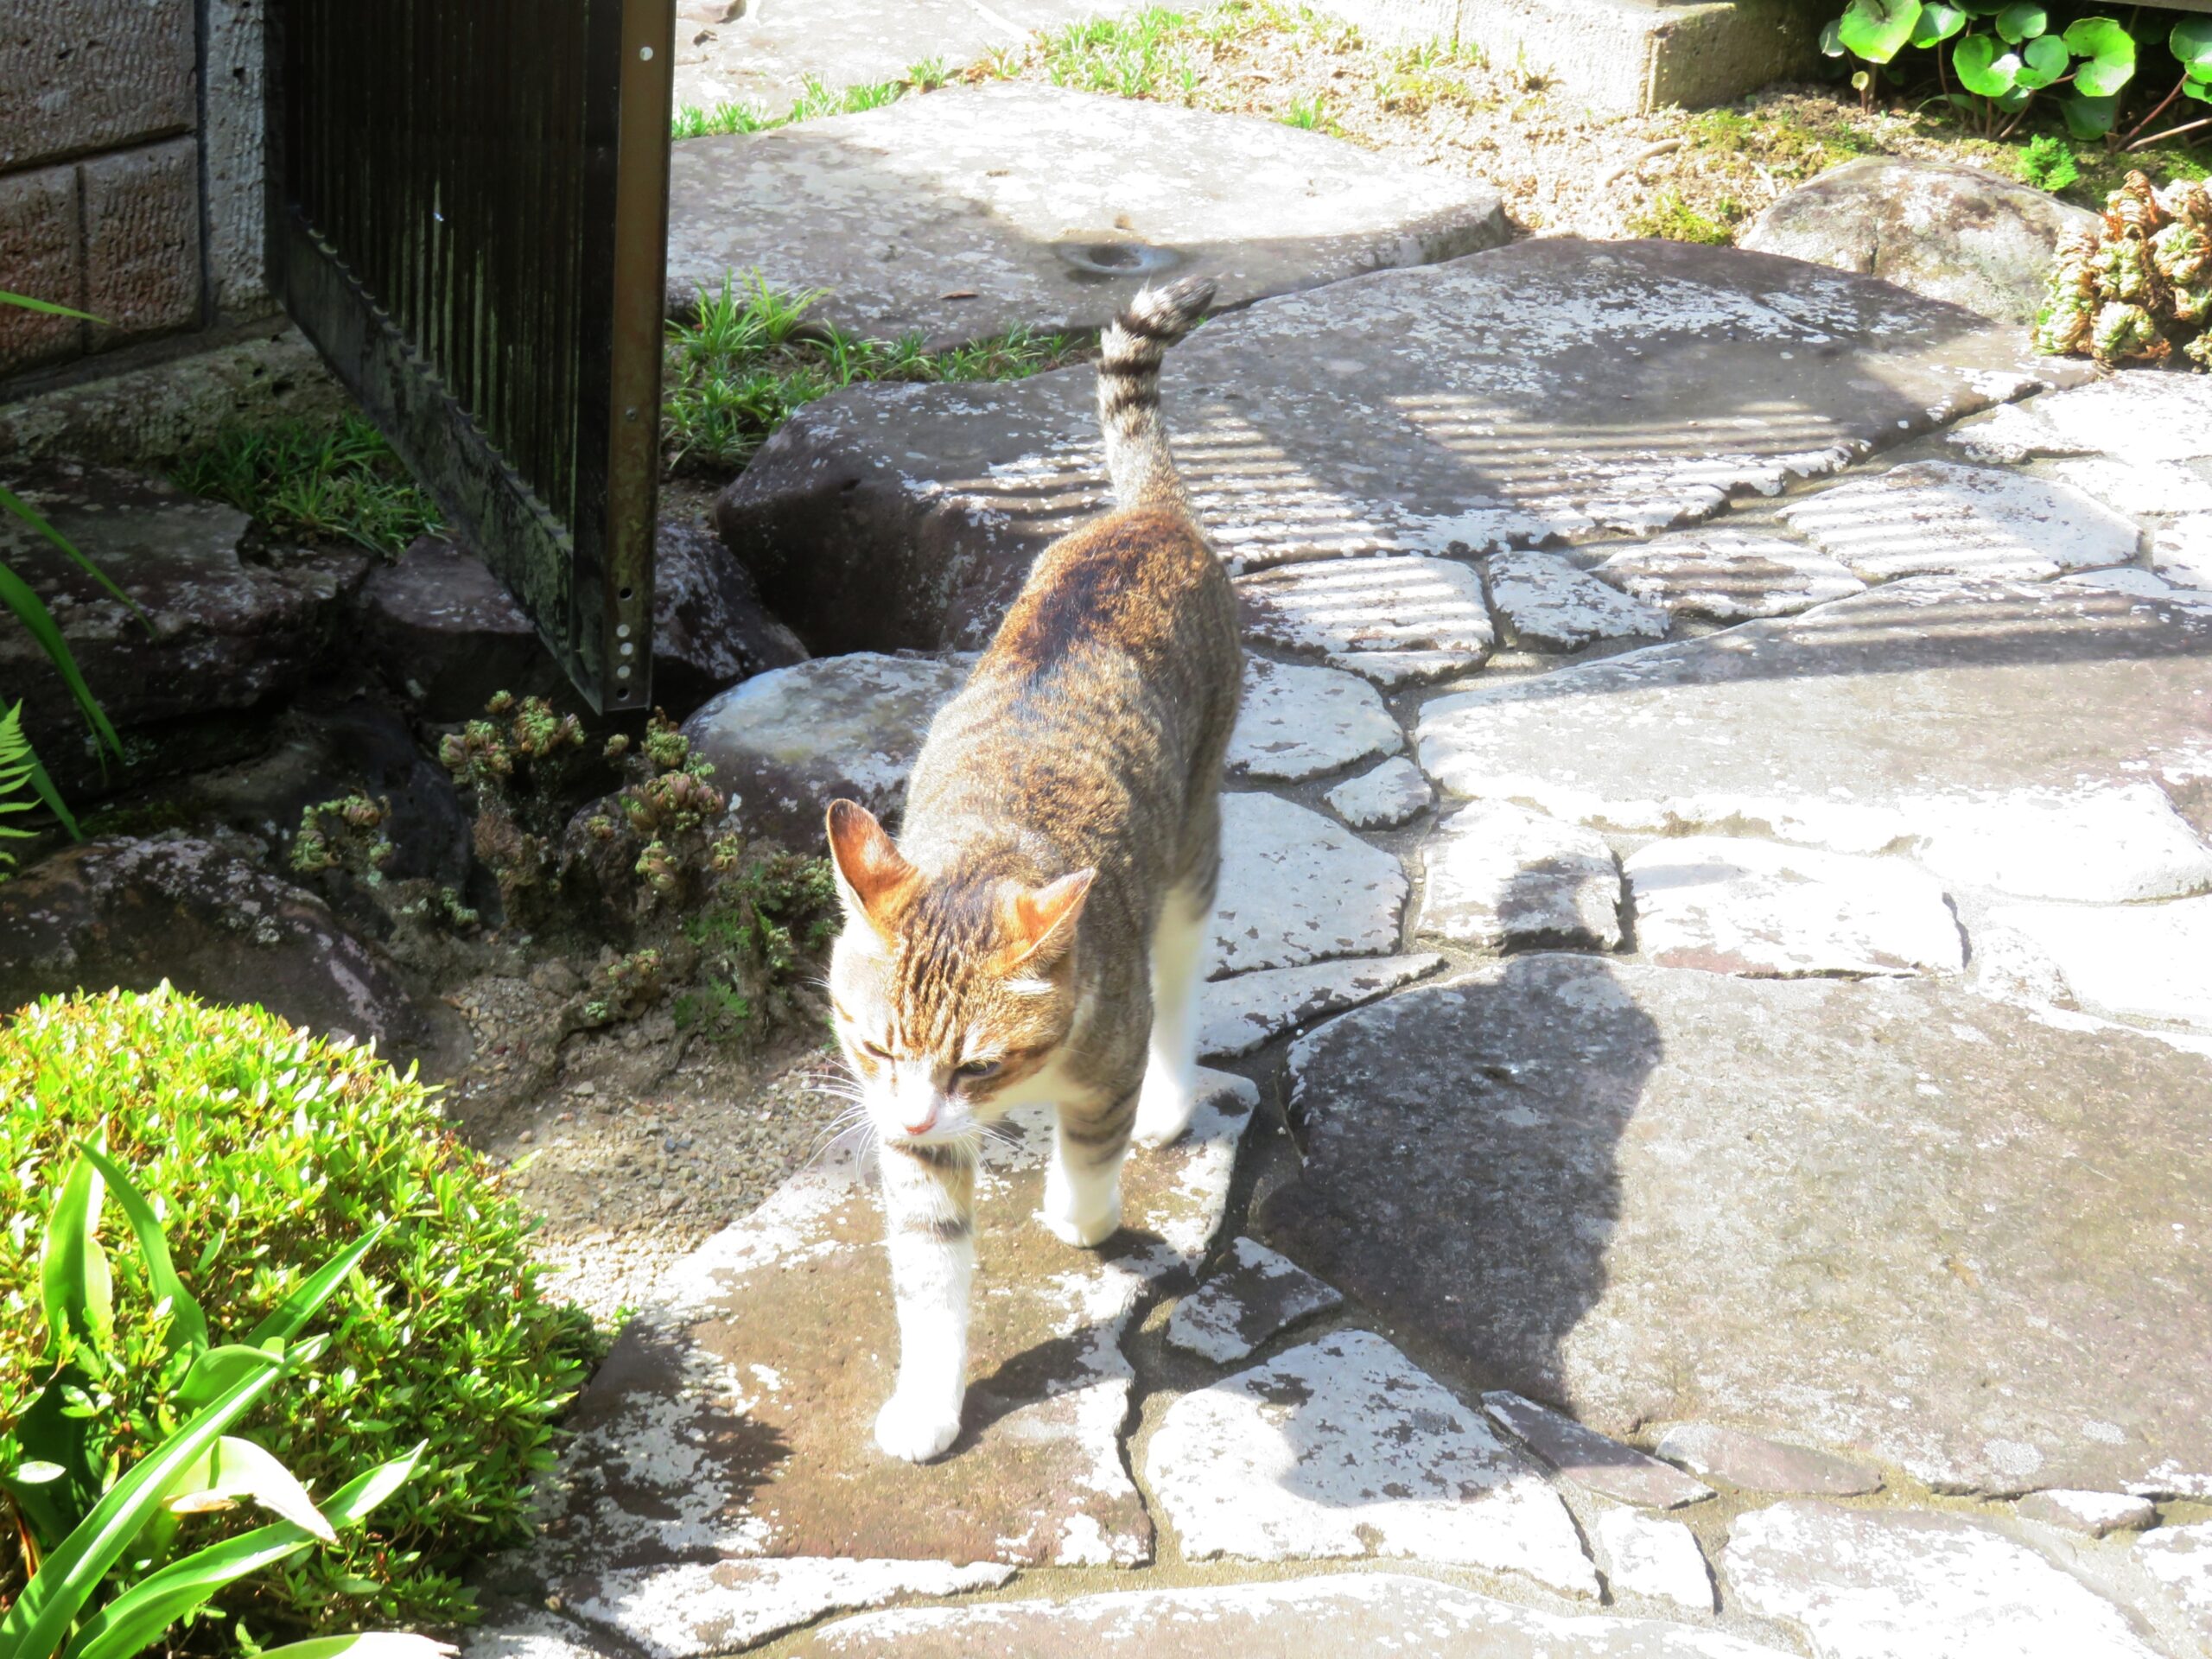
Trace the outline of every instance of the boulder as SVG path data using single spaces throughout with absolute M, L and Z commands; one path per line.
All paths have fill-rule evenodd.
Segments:
M 1583 1425 L 1616 1438 L 1649 1423 L 1696 1418 L 1866 1455 L 1945 1491 L 2014 1493 L 2044 1486 L 2212 1493 L 2212 1249 L 2198 1217 L 2212 1166 L 2202 1123 L 2212 1059 L 2115 1027 L 2079 1029 L 1927 979 L 1765 981 L 1560 955 L 1518 957 L 1448 984 L 1408 989 L 1338 1017 L 1293 1046 L 1290 1109 L 1306 1154 L 1297 1177 L 1262 1202 L 1253 1233 L 1400 1328 L 1421 1331 L 1431 1367 L 1567 1408 Z
M 810 654 L 792 632 L 765 611 L 751 575 L 709 530 L 695 524 L 664 518 L 658 527 L 655 548 L 652 696 L 655 705 L 680 720 L 716 693 L 749 677 L 804 661 Z
M 1046 334 L 1098 329 L 1147 282 L 1198 275 L 1214 280 L 1220 309 L 1386 267 L 1422 264 L 1497 246 L 1510 237 L 1497 193 L 1476 179 L 1391 160 L 1337 138 L 1266 120 L 1019 82 L 949 88 L 884 107 L 750 135 L 701 138 L 673 147 L 667 283 L 671 310 L 684 312 L 731 275 L 757 272 L 773 288 L 823 293 L 810 315 L 861 337 L 955 344 L 1020 328 Z
M 321 670 L 343 602 L 370 563 L 360 549 L 272 550 L 260 563 L 243 556 L 249 519 L 232 507 L 190 497 L 163 481 L 119 470 L 51 462 L 12 486 L 137 607 L 138 613 L 25 524 L 0 512 L 0 557 L 48 607 L 89 687 L 125 741 L 125 760 L 102 767 L 86 741 L 86 728 L 65 685 L 27 629 L 0 626 L 0 684 L 23 702 L 23 728 L 66 795 L 75 797 L 237 757 L 260 740 L 245 724 Z
M 492 696 L 503 690 L 518 696 L 551 695 L 567 683 L 556 662 L 541 644 L 536 626 L 483 561 L 454 539 L 436 534 L 418 538 L 395 562 L 372 569 L 361 591 L 358 609 L 360 649 L 389 683 L 409 700 L 422 718 L 435 723 L 458 722 L 480 716 Z
M 2018 325 L 2031 323 L 2043 301 L 2056 245 L 2064 235 L 2097 224 L 2094 213 L 2060 201 L 2047 192 L 1965 165 L 1878 156 L 1841 164 L 1782 196 L 1759 214 L 1738 239 L 1740 246 L 1881 278 L 1920 296 L 1965 307 L 1997 321 Z
M 258 1004 L 316 1034 L 372 1039 L 395 1060 L 419 1052 L 435 1033 L 381 951 L 349 934 L 321 899 L 264 872 L 238 853 L 208 840 L 98 840 L 60 852 L 0 887 L 0 1009 L 48 994 L 122 988 L 143 991 L 166 980 L 181 990 L 214 1001 Z
M 1738 491 L 1774 492 L 2042 385 L 2086 380 L 2089 365 L 2031 356 L 2018 333 L 1874 281 L 1743 251 L 1661 241 L 1602 244 L 1541 238 L 1439 264 L 1376 272 L 1260 302 L 1211 322 L 1173 353 L 1164 374 L 1166 417 L 1198 512 L 1224 556 L 1245 569 L 1356 554 L 1474 554 L 1618 531 L 1642 535 L 1707 518 Z M 760 580 L 766 601 L 818 650 L 980 645 L 1043 545 L 1100 510 L 1108 496 L 1088 365 L 1009 383 L 858 388 L 811 404 L 770 440 L 716 505 L 717 528 Z

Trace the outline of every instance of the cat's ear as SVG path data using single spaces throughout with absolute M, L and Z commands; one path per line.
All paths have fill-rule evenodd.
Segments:
M 849 799 L 837 799 L 828 809 L 826 821 L 829 844 L 840 894 L 849 916 L 883 931 L 889 901 L 918 876 L 913 866 L 902 855 L 875 817 Z
M 1038 888 L 1015 888 L 1005 908 L 1009 940 L 1002 953 L 1002 963 L 1007 969 L 1026 964 L 1033 968 L 1046 966 L 1062 955 L 1073 941 L 1078 918 L 1096 874 L 1096 868 L 1084 868 Z

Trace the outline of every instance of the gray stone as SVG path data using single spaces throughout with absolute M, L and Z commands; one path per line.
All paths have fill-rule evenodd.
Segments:
M 1660 1454 L 1705 1475 L 1750 1491 L 1835 1497 L 1862 1495 L 1878 1490 L 1883 1483 L 1878 1471 L 1848 1459 L 1789 1441 L 1719 1424 L 1685 1423 L 1670 1427 L 1657 1442 Z
M 2036 580 L 2089 566 L 2125 563 L 2136 556 L 2141 534 L 2137 526 L 2068 486 L 2017 473 L 1942 461 L 1915 462 L 1811 495 L 1783 511 L 1783 518 L 1821 549 L 1869 582 L 1928 573 Z
M 1379 755 L 1394 754 L 1404 746 L 1402 730 L 1375 689 L 1358 677 L 1333 669 L 1294 666 L 1249 657 L 1247 661 L 1242 707 L 1225 760 L 1230 774 L 1293 781 L 1319 776 Z
M 2212 484 L 2185 463 L 2166 460 L 2141 461 L 2098 456 L 2055 461 L 2049 473 L 2123 516 L 2201 513 L 2212 511 Z
M 1616 1599 L 1624 1593 L 1666 1601 L 1692 1613 L 1710 1614 L 1718 1610 L 1718 1597 L 1710 1570 L 1694 1534 L 1686 1524 L 1630 1510 L 1609 1508 L 1598 1512 L 1592 1529 L 1605 1562 L 1608 1586 Z
M 201 839 L 98 840 L 66 849 L 0 885 L 0 1010 L 10 1010 L 42 995 L 111 989 L 151 990 L 166 979 L 179 990 L 217 1002 L 257 1003 L 320 1036 L 372 1039 L 396 1060 L 422 1054 L 436 1032 L 410 997 L 384 952 L 353 937 L 320 898 L 260 870 L 232 848 Z
M 2100 447 L 2079 437 L 2064 435 L 2054 424 L 2037 415 L 2034 400 L 2024 403 L 2005 404 L 1962 423 L 1944 433 L 1944 442 L 1977 462 L 2012 466 L 2040 456 L 2094 454 Z
M 2139 1541 L 2135 1556 L 2143 1568 L 2171 1592 L 2209 1650 L 2212 1649 L 2212 1522 L 2199 1522 L 2195 1524 L 2162 1529 Z
M 2026 1495 L 2016 1506 L 2016 1512 L 2024 1518 L 2092 1537 L 2104 1537 L 2117 1530 L 2139 1530 L 2156 1524 L 2156 1509 L 2147 1498 L 2126 1494 L 2061 1490 L 2044 1490 Z
M 1511 644 L 1543 650 L 1574 650 L 1596 641 L 1619 639 L 1662 639 L 1669 627 L 1666 613 L 1587 574 L 1558 554 L 1523 550 L 1496 554 L 1485 562 L 1490 596 Z
M 1532 1467 L 1499 1440 L 1484 1421 L 1377 1335 L 1353 1330 L 1316 1339 L 1260 1366 L 1179 1397 L 1170 1405 L 1145 1452 L 1147 1484 L 1192 1559 L 1305 1560 L 1398 1556 L 1525 1575 L 1560 1594 L 1595 1599 L 1599 1586 L 1566 1507 Z
M 542 1609 L 508 1607 L 495 1604 L 486 1609 L 484 1623 L 468 1630 L 459 1643 L 462 1659 L 603 1659 L 607 1646 L 582 1627 Z
M 953 343 L 1022 327 L 1056 333 L 1100 327 L 1149 279 L 1204 275 L 1217 283 L 1216 305 L 1226 308 L 1378 269 L 1446 259 L 1499 245 L 1510 235 L 1497 192 L 1467 176 L 1404 164 L 1334 138 L 1276 122 L 1022 83 L 954 87 L 878 109 L 753 135 L 702 138 L 673 148 L 668 283 L 671 308 L 683 311 L 731 274 L 758 270 L 772 288 L 826 291 L 812 314 L 865 337 Z
M 711 699 L 684 721 L 682 729 L 696 753 L 714 765 L 715 785 L 738 797 L 740 819 L 752 832 L 775 836 L 794 849 L 812 849 L 822 841 L 823 816 L 831 799 L 847 798 L 893 819 L 902 805 L 907 779 L 935 712 L 965 682 L 969 659 L 856 654 L 814 659 L 755 676 Z
M 2153 533 L 2152 561 L 2158 571 L 2177 587 L 2212 590 L 2212 513 L 2186 515 L 2158 526 Z
M 805 660 L 809 653 L 791 631 L 764 612 L 751 576 L 708 531 L 670 518 L 658 525 L 655 548 L 652 695 L 655 705 L 680 719 L 718 691 L 746 677 Z
M 816 1559 L 683 1562 L 614 1571 L 601 1575 L 570 1609 L 575 1618 L 606 1629 L 655 1659 L 699 1659 L 737 1652 L 833 1611 L 874 1606 L 910 1595 L 940 1597 L 996 1587 L 1014 1577 L 1014 1567 L 991 1563 L 960 1566 L 937 1560 Z
M 1611 950 L 1620 944 L 1622 878 L 1610 849 L 1600 836 L 1575 823 L 1535 814 L 1506 803 L 1477 802 L 1444 817 L 1423 844 L 1424 888 L 1416 934 L 1499 950 L 1564 944 Z
M 1562 1616 L 1491 1599 L 1433 1579 L 1376 1572 L 1304 1576 L 1279 1582 L 1102 1594 L 1066 1600 L 1036 1599 L 962 1607 L 908 1609 L 862 1615 L 805 1632 L 790 1649 L 797 1659 L 964 1659 L 982 1654 L 1081 1656 L 1085 1659 L 1155 1659 L 1162 1654 L 1281 1655 L 1419 1654 L 1435 1659 L 1783 1659 L 1783 1651 L 1721 1632 L 1667 1622 L 1601 1616 Z
M 1166 1279 L 1192 1275 L 1210 1253 L 1227 1203 L 1236 1148 L 1257 1101 L 1249 1082 L 1206 1072 L 1190 1132 L 1171 1147 L 1134 1154 L 1123 1173 L 1128 1230 L 1096 1253 L 1077 1253 L 1052 1236 L 1035 1219 L 1052 1134 L 1049 1109 L 1021 1109 L 1007 1121 L 1013 1135 L 986 1141 L 977 1179 L 977 1249 L 986 1289 L 976 1300 L 965 1429 L 945 1460 L 924 1468 L 887 1458 L 874 1447 L 870 1424 L 890 1390 L 898 1348 L 876 1184 L 850 1136 L 671 1271 L 578 1400 L 555 1485 L 562 1510 L 534 1562 L 569 1605 L 664 1652 L 705 1650 L 784 1591 L 818 1597 L 824 1579 L 849 1605 L 925 1581 L 946 1562 L 1124 1566 L 1150 1559 L 1153 1526 L 1120 1456 L 1133 1372 L 1120 1344 L 1139 1306 Z M 779 1563 L 783 1591 L 753 1573 L 700 1573 L 694 1590 L 727 1592 L 712 1609 L 629 1573 L 720 1562 Z
M 2096 226 L 2096 214 L 2061 202 L 2045 191 L 1966 165 L 1873 156 L 1845 163 L 1783 194 L 1762 212 L 1739 238 L 1740 245 L 1882 278 L 1911 292 L 1965 307 L 1998 321 L 2023 325 L 2032 322 L 2043 302 L 2056 244 L 2069 233 Z
M 2200 377 L 2151 369 L 2112 372 L 2092 383 L 2034 399 L 2021 410 L 2021 420 L 2007 423 L 2023 455 L 2060 456 L 2111 453 L 2140 461 L 2196 460 L 2212 456 L 2212 385 Z
M 1446 959 L 1432 952 L 1391 957 L 1362 957 L 1244 973 L 1208 983 L 1201 993 L 1198 1047 L 1202 1058 L 1226 1059 L 1249 1053 L 1277 1037 L 1426 976 L 1444 966 Z
M 419 537 L 397 561 L 373 568 L 363 586 L 356 610 L 361 652 L 426 720 L 444 724 L 479 717 L 493 696 L 504 690 L 518 696 L 552 694 L 565 682 L 562 670 L 541 643 L 535 626 L 480 557 L 442 535 Z
M 1964 967 L 1963 940 L 1940 883 L 1904 860 L 1834 854 L 1745 838 L 1696 836 L 1654 842 L 1624 861 L 1642 954 L 1660 965 L 1781 977 L 1827 974 L 1860 976 L 1924 972 L 1956 973 Z
M 1564 1477 L 1580 1486 L 1623 1502 L 1651 1508 L 1675 1509 L 1713 1497 L 1713 1490 L 1669 1465 L 1510 1391 L 1494 1390 L 1483 1395 L 1485 1411 Z
M 1592 573 L 1674 615 L 1691 615 L 1723 622 L 1789 614 L 1865 591 L 1866 584 L 1836 561 L 1783 537 L 1717 528 L 1702 528 L 1671 533 L 1607 556 Z
M 2024 936 L 2056 966 L 2073 995 L 2086 1007 L 2120 1017 L 2168 1022 L 2212 1033 L 2212 895 L 2161 904 L 2105 906 L 2030 905 L 2001 906 L 1991 912 L 1991 922 Z
M 1325 797 L 1327 804 L 1356 829 L 1393 828 L 1405 823 L 1427 809 L 1433 798 L 1433 790 L 1424 774 L 1408 760 L 1396 756 L 1369 772 L 1332 788 Z
M 1301 965 L 1342 957 L 1379 955 L 1396 949 L 1409 884 L 1398 861 L 1313 810 L 1264 793 L 1239 793 L 1223 798 L 1223 861 L 1214 917 L 1212 967 L 1216 976 Z
M 1783 619 L 1430 701 L 1418 723 L 1420 762 L 1449 795 L 1517 802 L 1613 832 L 1758 834 L 1847 853 L 1910 852 L 1945 880 L 2031 897 L 2107 902 L 2181 896 L 2212 887 L 2212 855 L 2177 808 L 2212 768 L 2212 620 L 2182 604 L 2070 588 L 1922 577 Z
M 1172 355 L 1164 377 L 1167 419 L 1199 513 L 1224 556 L 1246 568 L 1351 554 L 1478 553 L 1619 531 L 1640 535 L 1710 518 L 1735 491 L 1777 491 L 2044 383 L 2086 378 L 2087 365 L 2031 357 L 2019 335 L 1874 281 L 1737 250 L 1666 242 L 1611 245 L 1539 238 L 1437 265 L 1379 272 L 1266 301 L 1210 324 Z M 1084 365 L 1011 384 L 860 388 L 810 404 L 764 447 L 717 507 L 724 539 L 758 576 L 768 605 L 820 651 L 981 643 L 1043 545 L 1096 512 L 1107 499 L 1092 370 Z
M 1293 1046 L 1289 1109 L 1305 1154 L 1297 1177 L 1263 1200 L 1251 1230 L 1386 1319 L 1423 1332 L 1427 1357 L 1528 1396 L 1571 1401 L 1580 1421 L 1604 1433 L 1689 1418 L 1762 1424 L 1789 1438 L 1865 1453 L 1944 1491 L 2015 1492 L 2044 1487 L 2212 1491 L 2212 1246 L 2198 1216 L 2212 1167 L 2200 1122 L 2212 1060 L 2110 1026 L 2085 1031 L 1929 980 L 1751 980 L 1560 955 L 1522 957 L 1345 1014 Z
M 1230 1255 L 1198 1291 L 1179 1301 L 1165 1331 L 1167 1343 L 1221 1364 L 1241 1360 L 1290 1325 L 1342 1303 L 1340 1294 L 1283 1257 L 1246 1236 L 1234 1240 Z
M 1249 636 L 1282 649 L 1322 652 L 1330 663 L 1389 687 L 1450 677 L 1482 666 L 1495 644 L 1495 633 L 1480 575 L 1473 567 L 1453 560 L 1422 557 L 1386 557 L 1294 563 L 1243 578 L 1237 582 Z
M 1734 1522 L 1724 1560 L 1736 1599 L 1756 1613 L 1797 1624 L 1807 1632 L 1820 1659 L 1955 1659 L 1965 1654 L 2001 1654 L 2013 1659 L 2154 1659 L 2121 1611 L 2030 1548 L 1962 1515 L 1847 1510 L 1798 1500 L 1744 1516 Z

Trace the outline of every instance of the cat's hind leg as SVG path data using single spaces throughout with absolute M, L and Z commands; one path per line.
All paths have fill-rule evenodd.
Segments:
M 1151 966 L 1153 1015 L 1147 1065 L 1135 1115 L 1134 1135 L 1138 1143 L 1153 1147 L 1173 1142 L 1187 1128 L 1196 1099 L 1198 1007 L 1210 944 L 1213 882 L 1179 884 L 1167 893 L 1152 943 Z
M 1062 1104 L 1057 1108 L 1053 1151 L 1047 1170 L 1041 1217 L 1054 1234 L 1073 1246 L 1093 1249 L 1118 1231 L 1122 1220 L 1121 1172 L 1137 1109 L 1136 1091 L 1128 1090 L 1103 1111 Z
M 968 1149 L 940 1144 L 890 1143 L 880 1153 L 888 1253 L 899 1338 L 899 1357 L 895 1390 L 875 1420 L 875 1440 L 882 1451 L 909 1462 L 924 1462 L 944 1452 L 959 1434 L 966 1377 L 970 1295 L 974 1267 L 974 1161 Z

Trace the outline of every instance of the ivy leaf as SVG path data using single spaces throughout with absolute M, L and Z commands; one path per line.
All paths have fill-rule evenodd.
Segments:
M 2107 16 L 2080 19 L 2067 29 L 2063 38 L 2071 51 L 2089 60 L 2076 71 L 2075 86 L 2085 97 L 2100 98 L 2118 94 L 2134 75 L 2137 54 L 2134 40 L 2120 22 Z
M 2015 44 L 2044 35 L 2048 26 L 2048 16 L 2044 7 L 2029 0 L 2019 0 L 2015 3 L 2009 4 L 1997 15 L 1996 26 L 1999 33 L 2006 42 Z
M 2022 62 L 2017 53 L 1999 54 L 1999 43 L 1991 36 L 1976 35 L 1963 38 L 1954 49 L 1953 66 L 1958 79 L 1966 91 L 1986 98 L 1997 98 L 2013 90 Z
M 2116 120 L 2118 96 L 2089 97 L 2077 94 L 2063 100 L 2061 110 L 2071 135 L 2080 140 L 2098 140 L 2112 130 Z
M 2169 48 L 2180 62 L 2189 79 L 2198 82 L 2212 81 L 2212 17 L 2191 16 L 2175 25 L 2169 37 Z
M 1933 47 L 1959 33 L 1966 25 L 1967 13 L 1958 6 L 1944 3 L 1942 0 L 1925 0 L 1911 35 L 1911 44 L 1919 48 Z
M 2017 86 L 2031 91 L 2047 87 L 2064 74 L 2071 56 L 2061 40 L 2046 35 L 2028 41 L 2022 51 L 2022 66 L 2017 75 Z
M 1853 55 L 1874 64 L 1886 63 L 1910 41 L 1922 9 L 1921 0 L 1851 0 L 1838 22 L 1838 39 Z

